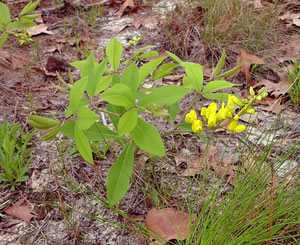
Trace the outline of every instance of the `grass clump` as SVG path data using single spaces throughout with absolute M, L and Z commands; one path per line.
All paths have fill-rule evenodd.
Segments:
M 20 185 L 20 184 L 28 179 L 28 176 L 25 175 L 29 169 L 29 165 L 33 157 L 33 156 L 28 157 L 28 155 L 34 148 L 28 148 L 29 141 L 33 135 L 33 132 L 24 132 L 20 127 L 19 123 L 10 124 L 6 121 L 0 125 L 0 187 L 4 187 L 11 186 L 11 190 L 14 191 L 15 187 Z
M 199 61 L 201 53 L 200 52 L 203 45 L 215 50 L 219 50 L 230 45 L 243 47 L 252 52 L 256 53 L 274 45 L 278 39 L 279 27 L 277 24 L 277 19 L 282 9 L 283 5 L 275 3 L 263 9 L 259 9 L 254 6 L 253 2 L 249 2 L 241 0 L 226 0 L 222 1 L 214 0 L 186 0 L 182 3 L 178 3 L 174 11 L 170 12 L 167 16 L 166 21 L 164 25 L 165 43 L 166 48 L 180 57 L 191 60 L 191 59 Z

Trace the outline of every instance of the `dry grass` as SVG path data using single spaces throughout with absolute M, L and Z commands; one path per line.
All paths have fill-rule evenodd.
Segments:
M 176 9 L 168 14 L 163 29 L 165 35 L 164 44 L 165 48 L 176 54 L 186 60 L 190 60 L 200 62 L 212 56 L 220 57 L 221 49 L 226 48 L 227 53 L 234 53 L 242 47 L 251 52 L 257 53 L 263 50 L 269 50 L 277 44 L 282 30 L 278 22 L 278 17 L 287 3 L 276 2 L 267 4 L 269 5 L 262 10 L 257 8 L 250 1 L 238 0 L 226 0 L 222 1 L 216 0 L 185 0 L 183 3 L 177 4 Z M 213 58 L 213 63 L 217 60 Z M 204 53 L 206 57 L 202 57 Z

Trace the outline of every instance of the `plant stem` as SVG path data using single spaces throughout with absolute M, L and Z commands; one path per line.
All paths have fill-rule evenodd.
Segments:
M 99 112 L 101 112 L 115 116 L 120 117 L 120 114 L 116 113 L 101 109 L 94 107 L 93 109 Z

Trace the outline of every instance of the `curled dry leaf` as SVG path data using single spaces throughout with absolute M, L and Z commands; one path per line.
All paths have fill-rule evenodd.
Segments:
M 253 83 L 249 69 L 251 64 L 264 64 L 264 61 L 260 58 L 254 55 L 250 54 L 243 49 L 241 49 L 240 54 L 237 59 L 237 64 L 242 66 L 241 67 L 240 70 L 244 73 L 246 77 L 246 81 L 247 81 L 249 85 L 252 85 Z
M 117 15 L 120 17 L 123 16 L 124 13 L 127 7 L 129 7 L 131 10 L 132 11 L 137 7 L 134 5 L 134 1 L 132 0 L 125 0 L 123 4 L 121 6 L 118 12 L 117 11 Z
M 262 81 L 254 85 L 253 84 L 253 88 L 259 87 L 260 86 L 264 86 L 265 88 L 265 92 L 270 93 L 268 94 L 278 98 L 280 94 L 281 95 L 285 94 L 289 89 L 289 85 L 286 83 L 282 81 L 278 83 L 274 83 L 268 80 L 264 79 Z
M 32 208 L 31 210 L 30 206 L 28 202 L 26 202 L 27 196 L 26 196 L 22 198 L 12 206 L 8 207 L 4 209 L 4 212 L 12 216 L 24 221 L 28 223 L 30 223 L 31 218 L 32 218 L 35 216 L 31 214 Z
M 48 25 L 44 24 L 40 24 L 35 26 L 34 26 L 27 29 L 25 30 L 32 36 L 38 35 L 43 33 L 44 34 L 48 34 L 52 35 L 55 34 L 51 31 L 47 31 Z
M 152 231 L 156 235 L 162 238 L 162 243 L 154 243 L 157 244 L 163 244 L 168 241 L 173 239 L 184 240 L 192 229 L 192 222 L 196 219 L 196 215 L 191 215 L 187 213 L 170 208 L 160 209 L 152 208 L 148 213 L 146 217 L 145 222 L 146 227 Z

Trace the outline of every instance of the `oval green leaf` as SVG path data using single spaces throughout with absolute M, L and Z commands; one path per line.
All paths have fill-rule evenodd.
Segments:
M 130 132 L 136 127 L 138 116 L 138 109 L 136 108 L 132 108 L 123 114 L 119 121 L 118 126 L 118 135 L 121 136 L 126 134 Z
M 136 145 L 143 150 L 150 153 L 154 155 L 163 156 L 165 155 L 165 151 L 163 142 L 158 131 L 155 127 L 141 119 L 142 118 L 138 118 L 138 121 L 136 126 L 130 133 Z

